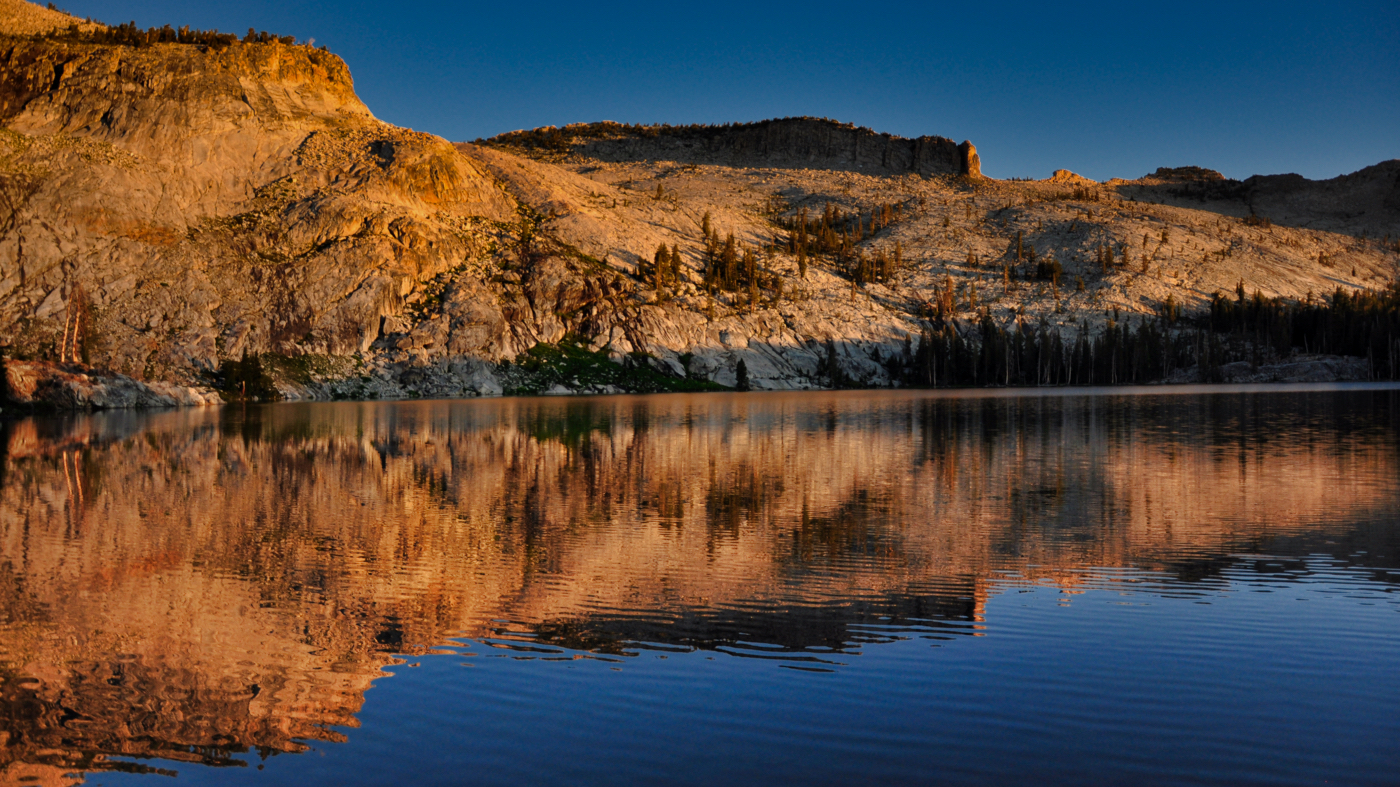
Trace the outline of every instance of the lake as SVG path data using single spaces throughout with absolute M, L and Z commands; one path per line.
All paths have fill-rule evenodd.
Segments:
M 0 782 L 19 784 L 523 784 L 1396 784 L 1400 765 L 1400 387 L 1387 386 L 724 394 L 264 405 L 36 418 L 0 424 Z

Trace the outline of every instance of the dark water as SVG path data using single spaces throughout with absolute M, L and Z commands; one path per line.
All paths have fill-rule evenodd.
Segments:
M 1067 395 L 765 394 L 269 406 L 21 421 L 0 430 L 0 783 L 175 783 L 338 784 L 1398 784 L 1400 765 L 1400 388 L 1091 392 Z

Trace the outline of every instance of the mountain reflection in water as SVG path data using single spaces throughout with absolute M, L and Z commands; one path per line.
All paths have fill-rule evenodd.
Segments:
M 1337 392 L 991 396 L 877 393 L 663 396 L 394 403 L 291 404 L 23 420 L 0 426 L 0 780 L 63 784 L 74 770 L 165 770 L 177 762 L 244 765 L 238 754 L 296 752 L 356 725 L 366 691 L 396 654 L 421 654 L 466 637 L 525 654 L 581 651 L 622 659 L 642 649 L 717 651 L 776 660 L 787 666 L 841 670 L 846 656 L 897 638 L 977 635 L 998 625 L 984 614 L 988 597 L 1021 583 L 1049 583 L 1068 591 L 1121 574 L 1181 594 L 1208 587 L 1233 569 L 1306 575 L 1309 555 L 1375 568 L 1374 581 L 1394 585 L 1397 548 L 1400 392 L 1386 389 Z

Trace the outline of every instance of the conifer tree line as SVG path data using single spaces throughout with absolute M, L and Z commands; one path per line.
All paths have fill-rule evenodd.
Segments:
M 265 369 L 259 356 L 255 354 L 249 354 L 245 349 L 240 360 L 224 359 L 216 373 L 206 373 L 206 377 L 217 387 L 226 400 L 245 400 L 274 401 L 281 399 L 281 395 L 270 376 Z
M 667 300 L 681 281 L 681 272 L 682 258 L 676 245 L 667 246 L 663 243 L 658 245 L 650 265 L 643 265 L 643 275 L 656 291 L 659 303 Z
M 1100 202 L 1102 198 L 1100 190 L 1095 187 L 1078 186 L 1066 191 L 1042 195 L 1038 198 L 1043 201 Z
M 891 253 L 881 248 L 868 258 L 856 245 L 902 218 L 902 206 L 885 203 L 871 210 L 868 220 L 860 211 L 847 215 L 828 203 L 819 218 L 812 218 L 806 208 L 800 209 L 795 216 L 779 219 L 779 225 L 788 231 L 788 252 L 796 258 L 800 277 L 804 278 L 811 258 L 821 256 L 829 258 L 838 272 L 860 286 L 873 282 L 885 283 L 893 280 L 905 266 L 901 244 L 896 242 Z
M 649 138 L 674 137 L 692 137 L 711 138 L 735 131 L 747 130 L 792 121 L 820 121 L 855 130 L 854 125 L 829 119 L 806 116 L 795 116 L 760 121 L 707 124 L 674 125 L 669 123 L 651 124 L 635 124 L 606 121 L 570 124 L 562 127 L 552 126 L 507 132 L 488 139 L 479 139 L 475 142 L 564 152 L 571 148 L 574 141 L 622 136 Z M 863 129 L 886 139 L 891 136 Z
M 1136 325 L 1111 319 L 1098 334 L 1082 324 L 1070 340 L 1046 324 L 1030 325 L 1020 318 L 1007 325 L 999 324 L 984 308 L 975 326 L 963 326 L 954 321 L 926 325 L 916 347 L 907 347 L 901 377 L 907 384 L 920 387 L 993 386 L 1111 385 L 1152 382 L 1166 377 L 1176 370 L 1196 365 L 1197 359 L 1223 355 L 1220 340 L 1206 348 L 1198 332 L 1171 329 L 1162 319 L 1143 319 Z
M 916 343 L 908 340 L 903 354 L 888 362 L 893 377 L 916 387 L 989 386 L 1116 385 L 1159 381 L 1182 369 L 1197 368 L 1201 381 L 1220 381 L 1222 365 L 1242 361 L 1256 365 L 1285 358 L 1295 351 L 1367 358 L 1371 380 L 1400 380 L 1400 284 L 1379 292 L 1350 293 L 1339 288 L 1328 301 L 1309 297 L 1303 304 L 1256 294 L 1247 298 L 1241 282 L 1234 298 L 1218 293 L 1212 299 L 1209 314 L 1191 324 L 1182 320 L 1179 307 L 1169 298 L 1157 315 L 1125 320 L 1117 312 L 1097 333 L 1082 323 L 1069 339 L 1047 324 L 1032 325 L 1019 318 L 1000 325 L 985 307 L 972 326 L 944 318 L 942 309 L 928 321 Z
M 1309 353 L 1343 355 L 1368 358 L 1377 379 L 1398 379 L 1400 373 L 1400 282 L 1382 291 L 1349 292 L 1339 286 L 1329 300 L 1317 299 L 1311 293 L 1300 303 L 1265 297 L 1257 291 L 1247 299 L 1242 280 L 1236 287 L 1234 299 L 1217 292 L 1212 296 L 1209 317 L 1211 331 L 1244 337 L 1262 350 L 1271 349 L 1280 355 L 1296 349 Z
M 769 302 L 777 302 L 783 295 L 782 277 L 771 269 L 775 251 L 772 245 L 763 250 L 763 263 L 754 248 L 738 242 L 731 232 L 721 239 L 707 211 L 702 218 L 702 234 L 704 238 L 703 261 L 703 284 L 710 294 L 722 291 L 747 294 L 749 306 L 757 306 L 766 291 Z
M 1018 231 L 1008 250 L 1007 254 L 1013 261 L 1004 266 L 1003 277 L 1008 285 L 1008 289 L 1012 288 L 1010 282 L 1023 265 L 1034 268 L 1033 277 L 1039 280 L 1047 281 L 1057 288 L 1063 275 L 1063 265 L 1050 254 L 1040 256 L 1033 245 L 1025 241 L 1023 231 Z M 969 251 L 968 256 L 968 265 L 974 268 L 977 264 L 976 255 Z
M 241 41 L 246 44 L 271 43 L 290 45 L 297 43 L 294 36 L 281 36 L 251 28 L 242 38 L 232 33 L 222 33 L 217 30 L 197 30 L 185 25 L 177 29 L 167 24 L 161 27 L 139 28 L 134 21 L 111 27 L 101 27 L 84 31 L 76 24 L 50 32 L 46 38 L 95 44 L 142 47 L 171 43 L 203 46 L 218 49 L 225 48 Z

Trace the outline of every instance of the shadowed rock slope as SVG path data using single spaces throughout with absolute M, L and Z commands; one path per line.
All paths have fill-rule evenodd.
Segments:
M 1267 217 L 1274 224 L 1363 236 L 1394 237 L 1400 224 L 1400 160 L 1388 160 L 1352 173 L 1321 181 L 1313 181 L 1296 174 L 1258 175 L 1239 181 L 1228 179 L 1213 171 L 1194 167 L 1161 169 L 1136 181 L 1112 181 L 1125 196 L 1189 207 L 1200 207 L 1240 218 L 1251 216 Z
M 495 138 L 493 142 L 547 151 L 567 151 L 604 161 L 666 160 L 679 162 L 737 167 L 804 168 L 840 170 L 889 175 L 912 173 L 922 175 L 953 174 L 980 176 L 980 158 L 969 140 L 959 145 L 948 138 L 924 136 L 910 139 L 830 120 L 803 117 L 718 126 L 628 126 L 607 122 L 515 132 Z

